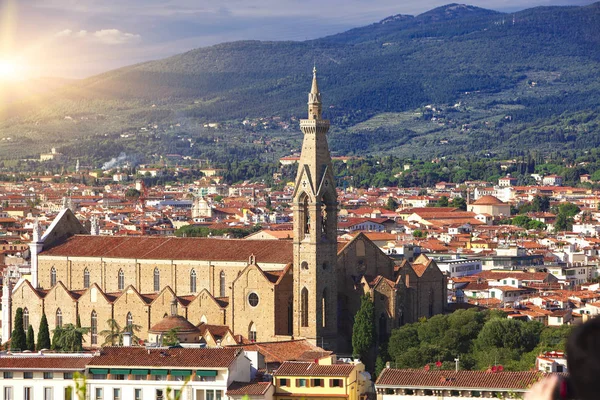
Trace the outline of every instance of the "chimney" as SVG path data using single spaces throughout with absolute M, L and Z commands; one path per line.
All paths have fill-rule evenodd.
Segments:
M 132 345 L 132 333 L 130 332 L 123 332 L 123 347 L 131 347 Z

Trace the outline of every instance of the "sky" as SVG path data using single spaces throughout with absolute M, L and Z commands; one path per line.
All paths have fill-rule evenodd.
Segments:
M 74 78 L 83 78 L 123 66 L 150 60 L 163 58 L 197 48 L 234 40 L 307 40 L 341 32 L 355 27 L 367 25 L 396 14 L 416 15 L 455 0 L 218 0 L 0 0 L 0 78 L 24 79 L 43 76 Z M 594 2 L 590 0 L 470 0 L 467 4 L 505 12 L 510 12 L 538 6 L 559 5 L 584 5 Z

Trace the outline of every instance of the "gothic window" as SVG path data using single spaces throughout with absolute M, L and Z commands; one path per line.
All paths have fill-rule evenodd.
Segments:
M 155 292 L 161 291 L 160 290 L 160 273 L 157 267 L 154 269 L 154 273 L 153 288 Z
M 327 311 L 327 291 L 326 287 L 323 291 L 322 298 L 321 310 L 322 318 L 322 327 L 325 328 L 326 326 L 327 319 L 326 315 Z
M 322 199 L 321 208 L 321 216 L 320 214 L 321 222 L 321 236 L 323 237 L 327 237 L 327 216 L 328 218 L 327 212 L 328 212 L 326 203 L 324 198 Z
M 131 330 L 132 330 L 133 321 L 133 317 L 131 312 L 128 312 L 126 318 L 126 327 Z
M 255 307 L 258 305 L 259 301 L 259 296 L 255 293 L 253 292 L 249 294 L 248 299 L 248 303 L 251 305 L 249 306 Z
M 310 221 L 309 204 L 309 200 L 307 195 L 305 195 L 304 198 L 302 207 L 302 211 L 304 223 L 304 229 L 303 229 L 305 236 L 309 234 L 310 234 Z
M 220 290 L 219 289 L 220 297 L 224 297 L 226 296 L 225 277 L 225 272 L 223 271 L 220 272 L 219 280 L 219 284 Z
M 197 290 L 197 277 L 195 269 L 192 269 L 190 273 L 190 291 L 191 293 L 195 293 Z
M 118 290 L 124 290 L 125 282 L 125 278 L 124 273 L 122 269 L 120 269 L 118 273 Z
M 257 338 L 257 332 L 255 324 L 252 321 L 249 326 L 248 335 L 249 340 L 252 342 L 256 342 Z
M 62 312 L 60 308 L 58 308 L 56 312 L 55 324 L 56 328 L 58 328 L 62 327 Z
M 91 334 L 91 344 L 96 346 L 98 338 L 98 333 L 97 314 L 94 309 L 91 314 L 90 332 Z
M 50 286 L 52 287 L 56 285 L 57 279 L 57 274 L 56 269 L 54 266 L 51 268 L 50 277 Z
M 89 288 L 90 286 L 90 273 L 88 269 L 86 267 L 83 274 L 84 283 L 83 281 L 84 288 Z
M 29 312 L 27 308 L 24 308 L 23 311 L 23 327 L 26 331 L 28 329 L 29 325 Z
M 307 288 L 303 288 L 301 292 L 301 326 L 304 327 L 308 327 L 308 292 Z

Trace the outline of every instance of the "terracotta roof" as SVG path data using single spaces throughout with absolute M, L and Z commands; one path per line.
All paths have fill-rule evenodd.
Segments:
M 100 350 L 101 354 L 93 358 L 88 364 L 90 366 L 121 366 L 134 367 L 138 366 L 157 367 L 182 367 L 205 368 L 227 368 L 236 358 L 240 353 L 241 349 L 231 348 L 184 348 L 162 349 L 149 349 L 137 347 L 105 347 Z
M 435 370 L 431 371 L 408 369 L 397 369 L 385 368 L 376 381 L 376 385 L 427 388 L 446 388 L 451 387 L 477 389 L 527 389 L 544 376 L 540 371 L 505 372 L 467 371 Z
M 233 381 L 229 386 L 226 393 L 228 396 L 235 395 L 264 395 L 273 384 L 270 382 L 241 382 Z
M 488 195 L 484 196 L 483 196 L 473 203 L 471 204 L 476 205 L 502 205 L 506 204 L 494 196 Z
M 87 364 L 93 358 L 84 356 L 55 356 L 44 354 L 45 355 L 23 356 L 0 356 L 0 370 L 34 370 L 39 371 L 43 370 L 66 371 L 81 371 L 85 369 Z
M 292 241 L 286 241 L 198 238 L 157 237 L 143 236 L 139 237 L 121 236 L 109 236 L 75 235 L 64 242 L 41 253 L 41 255 L 64 256 L 97 257 L 117 258 L 192 260 L 246 261 L 250 255 L 254 254 L 258 263 L 292 263 Z
M 327 356 L 331 354 L 331 351 L 324 350 L 319 347 L 312 344 L 306 340 L 302 339 L 303 340 L 298 340 L 275 342 L 255 343 L 242 345 L 243 348 L 248 351 L 258 351 L 263 354 L 267 363 L 282 363 L 285 361 L 291 361 L 295 360 L 302 361 L 314 360 L 316 358 Z M 314 357 L 315 353 L 320 354 L 320 356 Z
M 148 332 L 151 333 L 162 333 L 170 331 L 172 329 L 177 329 L 179 333 L 183 333 L 198 332 L 199 334 L 199 329 L 187 320 L 185 317 L 177 315 L 178 316 L 169 316 L 165 317 L 151 328 Z
M 313 362 L 305 362 L 289 361 L 284 363 L 272 374 L 275 376 L 342 376 L 346 377 L 350 375 L 355 368 L 355 364 L 344 364 L 324 365 L 320 365 Z

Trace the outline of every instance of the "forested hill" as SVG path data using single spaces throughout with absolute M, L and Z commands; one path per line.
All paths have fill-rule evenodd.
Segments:
M 311 65 L 316 61 L 327 115 L 338 127 L 347 128 L 354 136 L 384 128 L 383 137 L 394 145 L 389 148 L 373 147 L 365 150 L 386 151 L 417 143 L 419 137 L 426 141 L 418 146 L 445 141 L 449 152 L 483 141 L 490 143 L 487 133 L 475 132 L 472 138 L 459 137 L 459 130 L 445 131 L 443 127 L 432 129 L 371 119 L 383 113 L 395 114 L 397 122 L 407 118 L 402 112 L 414 113 L 429 104 L 452 107 L 457 101 L 466 104 L 465 109 L 456 108 L 450 112 L 473 111 L 466 119 L 444 115 L 444 121 L 456 120 L 464 130 L 465 125 L 476 127 L 479 109 L 499 111 L 490 117 L 502 132 L 493 136 L 503 143 L 511 139 L 522 148 L 538 146 L 541 141 L 518 137 L 526 129 L 539 130 L 549 120 L 591 111 L 593 121 L 598 121 L 596 113 L 600 102 L 600 3 L 580 7 L 540 7 L 509 14 L 454 3 L 416 16 L 395 15 L 374 24 L 316 40 L 297 42 L 239 41 L 193 50 L 177 56 L 111 71 L 79 82 L 45 100 L 13 105 L 4 110 L 0 135 L 33 139 L 41 134 L 50 140 L 84 134 L 104 134 L 118 132 L 148 123 L 173 123 L 190 119 L 207 122 L 229 121 L 248 118 L 302 116 L 305 111 L 305 93 L 309 90 Z M 67 116 L 96 118 L 93 124 L 76 126 L 63 120 Z M 501 126 L 509 122 L 525 124 L 518 131 Z M 587 138 L 583 146 L 599 145 L 595 140 Z M 352 153 L 353 149 L 340 146 L 339 152 Z M 499 127 L 496 120 L 508 117 Z M 490 150 L 483 147 L 471 150 Z

